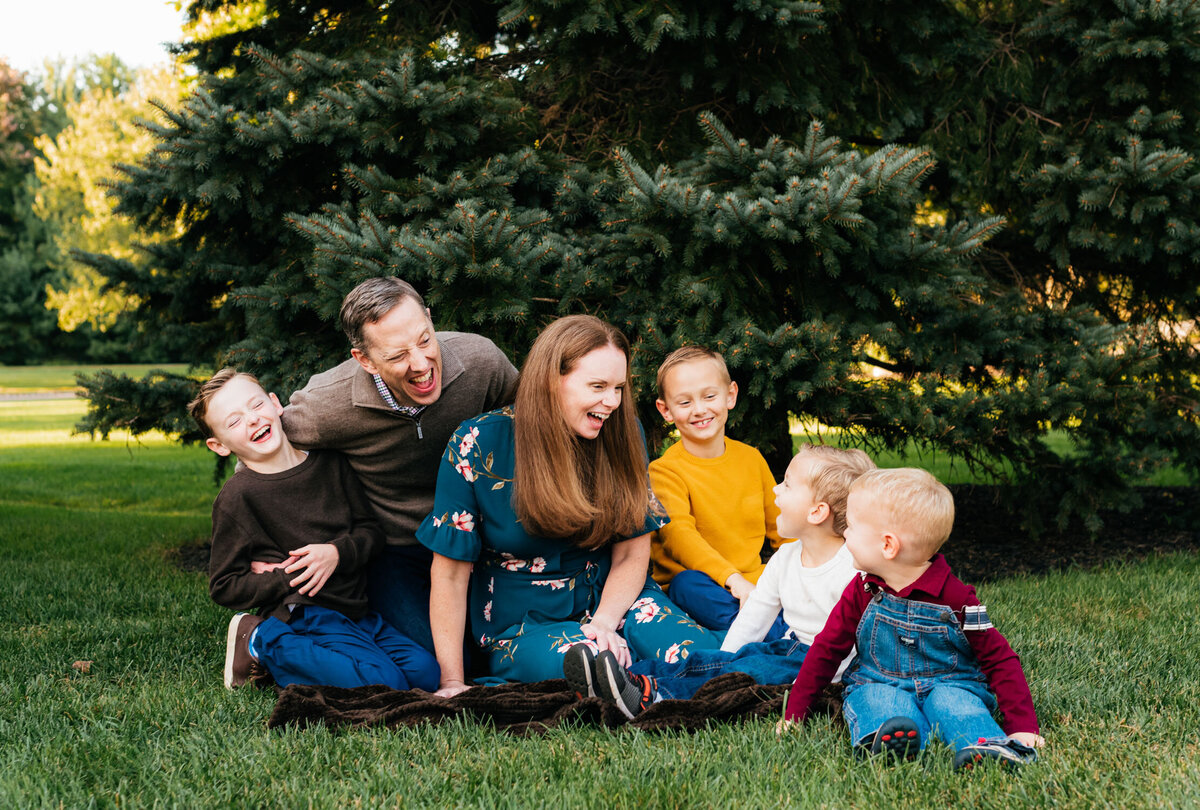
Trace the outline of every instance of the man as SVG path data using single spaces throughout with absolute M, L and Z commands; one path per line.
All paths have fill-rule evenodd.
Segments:
M 414 287 L 398 279 L 385 277 L 363 281 L 347 295 L 340 312 L 340 322 L 351 344 L 351 359 L 312 377 L 304 388 L 293 393 L 283 415 L 284 429 L 298 447 L 336 449 L 348 457 L 380 519 L 386 538 L 386 549 L 372 565 L 368 585 L 369 605 L 391 625 L 429 650 L 434 650 L 429 624 L 429 573 L 432 553 L 416 542 L 415 530 L 432 506 L 438 463 L 451 434 L 463 420 L 512 402 L 518 373 L 503 352 L 485 337 L 468 333 L 435 332 L 428 309 Z

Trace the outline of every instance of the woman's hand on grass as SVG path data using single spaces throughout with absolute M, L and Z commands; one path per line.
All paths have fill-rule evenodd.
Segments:
M 303 573 L 289 582 L 290 587 L 299 587 L 299 594 L 312 597 L 316 596 L 336 568 L 339 561 L 339 554 L 335 546 L 326 543 L 322 544 L 311 544 L 289 552 L 296 561 L 284 569 L 287 574 L 303 569 Z

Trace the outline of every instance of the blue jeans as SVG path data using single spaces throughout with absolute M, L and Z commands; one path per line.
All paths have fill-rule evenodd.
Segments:
M 750 674 L 758 684 L 785 684 L 794 681 L 809 647 L 796 639 L 777 639 L 773 641 L 747 644 L 735 652 L 727 652 L 717 649 L 692 649 L 684 660 L 670 664 L 655 660 L 636 661 L 630 669 L 636 674 L 653 676 L 657 681 L 658 693 L 663 699 L 690 699 L 709 680 L 725 673 L 738 672 Z
M 736 617 L 740 607 L 738 600 L 728 591 L 702 571 L 688 570 L 675 574 L 668 586 L 669 595 L 673 602 L 704 627 L 720 631 L 728 630 Z M 772 641 L 783 638 L 789 630 L 781 611 L 762 641 Z
M 430 652 L 435 652 L 429 622 L 431 551 L 420 544 L 409 546 L 388 545 L 368 563 L 368 599 L 371 609 L 380 615 L 388 624 Z
M 933 735 L 958 750 L 979 740 L 1004 741 L 1008 739 L 992 716 L 996 703 L 956 617 L 946 606 L 906 599 L 879 592 L 866 609 L 857 629 L 857 657 L 844 674 L 845 688 L 843 710 L 854 744 L 871 735 L 887 720 L 898 715 L 912 719 L 919 729 L 921 749 Z
M 288 623 L 272 617 L 261 623 L 251 635 L 251 652 L 283 688 L 293 683 L 334 686 L 346 688 L 376 684 L 382 684 L 398 690 L 417 688 L 432 692 L 438 688 L 440 672 L 436 659 L 420 646 L 390 626 L 377 613 L 369 613 L 356 621 L 334 610 L 311 605 L 297 607 Z

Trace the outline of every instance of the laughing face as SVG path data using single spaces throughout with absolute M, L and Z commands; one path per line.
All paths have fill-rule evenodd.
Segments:
M 214 435 L 205 442 L 209 448 L 220 455 L 227 456 L 231 453 L 248 466 L 255 468 L 273 458 L 287 444 L 279 421 L 283 409 L 274 394 L 267 394 L 262 387 L 248 377 L 235 376 L 212 396 L 208 404 L 205 420 Z
M 591 351 L 581 357 L 573 369 L 560 378 L 559 401 L 564 417 L 572 429 L 583 439 L 596 439 L 605 423 L 616 411 L 620 405 L 625 391 L 627 370 L 627 362 L 624 352 L 610 344 Z
M 370 374 L 379 374 L 400 404 L 420 406 L 431 405 L 440 398 L 442 385 L 442 365 L 439 345 L 428 312 L 412 299 L 406 298 L 377 321 L 363 325 L 364 349 L 352 349 L 352 355 Z
M 718 457 L 724 452 L 725 427 L 730 409 L 736 404 L 737 386 L 728 379 L 717 362 L 708 358 L 680 363 L 668 371 L 663 381 L 663 398 L 656 401 L 657 408 L 666 421 L 675 425 L 686 450 L 691 454 L 702 457 Z

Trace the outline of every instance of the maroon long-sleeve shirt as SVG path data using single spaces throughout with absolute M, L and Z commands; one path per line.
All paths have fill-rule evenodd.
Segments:
M 1020 732 L 1038 733 L 1039 728 L 1029 688 L 1019 658 L 1003 636 L 988 621 L 978 622 L 981 612 L 966 609 L 981 606 L 973 587 L 966 585 L 953 575 L 943 555 L 937 554 L 932 558 L 930 567 L 915 581 L 898 592 L 893 590 L 878 576 L 863 573 L 851 580 L 807 654 L 790 692 L 785 711 L 785 719 L 800 722 L 807 717 L 818 694 L 832 680 L 839 664 L 854 646 L 859 623 L 877 588 L 898 597 L 949 607 L 961 620 L 965 615 L 971 618 L 964 625 L 964 633 L 1004 716 L 1004 731 L 1009 734 Z

